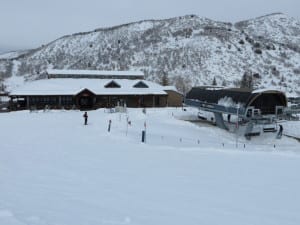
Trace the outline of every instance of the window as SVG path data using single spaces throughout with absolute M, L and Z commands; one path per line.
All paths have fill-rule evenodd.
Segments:
M 121 86 L 117 83 L 114 81 L 112 81 L 108 83 L 105 85 L 105 88 L 120 88 Z
M 144 82 L 140 81 L 133 86 L 135 88 L 149 88 L 148 85 L 147 86 Z
M 61 104 L 64 105 L 73 105 L 73 97 L 71 96 L 61 96 Z

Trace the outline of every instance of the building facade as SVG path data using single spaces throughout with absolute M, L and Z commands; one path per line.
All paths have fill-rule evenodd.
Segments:
M 164 107 L 168 106 L 168 99 L 169 95 L 173 106 L 181 106 L 183 100 L 175 101 L 171 99 L 182 98 L 180 93 L 175 91 L 174 86 L 171 95 L 166 91 L 164 86 L 145 80 L 143 73 L 134 71 L 97 71 L 75 70 L 50 70 L 48 73 L 48 79 L 34 81 L 27 84 L 14 90 L 9 94 L 10 100 L 10 110 L 53 108 L 51 109 L 78 109 L 85 110 L 119 106 L 136 107 Z

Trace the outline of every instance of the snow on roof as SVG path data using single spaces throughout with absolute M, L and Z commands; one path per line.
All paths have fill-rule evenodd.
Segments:
M 142 80 L 146 84 L 150 88 L 138 88 L 132 87 L 140 80 L 124 79 L 114 79 L 115 82 L 120 85 L 120 88 L 105 88 L 105 86 L 113 80 L 111 79 L 61 79 L 49 79 L 33 81 L 11 91 L 10 96 L 17 95 L 15 96 L 34 95 L 75 95 L 82 91 L 82 90 L 87 89 L 91 91 L 97 95 L 147 95 L 151 94 L 160 95 L 164 95 L 168 94 L 164 91 L 164 87 L 160 85 L 153 82 Z
M 224 87 L 222 86 L 208 85 L 201 85 L 203 86 L 198 86 L 194 88 L 199 88 L 207 90 L 217 90 L 224 89 Z
M 286 97 L 291 98 L 300 98 L 300 96 L 294 93 L 288 93 L 287 91 L 286 96 Z
M 270 89 L 264 88 L 266 89 L 257 89 L 252 91 L 252 93 L 256 93 L 269 92 L 282 92 L 282 91 L 274 89 Z
M 101 75 L 105 76 L 109 75 L 126 76 L 144 76 L 144 73 L 140 71 L 109 71 L 91 70 L 64 70 L 52 69 L 48 69 L 47 72 L 47 74 L 52 75 Z
M 163 90 L 168 91 L 174 91 L 179 93 L 182 94 L 182 92 L 178 91 L 176 87 L 174 86 L 163 86 Z
M 166 90 L 170 90 L 177 91 L 176 87 L 174 86 L 163 86 L 163 89 Z

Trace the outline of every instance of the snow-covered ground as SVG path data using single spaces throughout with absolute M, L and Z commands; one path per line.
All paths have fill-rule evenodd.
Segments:
M 287 137 L 277 140 L 274 133 L 253 138 L 250 142 L 238 136 L 239 145 L 236 149 L 236 137 L 232 134 L 209 125 L 196 125 L 176 118 L 188 117 L 192 110 L 183 111 L 169 107 L 168 109 L 148 109 L 145 115 L 141 109 L 129 109 L 129 114 L 109 113 L 104 110 L 90 111 L 88 126 L 83 125 L 82 111 L 63 111 L 33 112 L 25 111 L 0 114 L 1 127 L 0 132 L 0 225 L 71 225 L 126 224 L 143 225 L 190 224 L 271 225 L 283 224 L 288 225 L 300 224 L 300 174 L 300 143 Z M 299 122 L 293 122 L 291 126 L 284 126 L 286 132 L 290 131 L 299 135 Z M 147 143 L 141 143 L 141 134 L 146 121 Z M 111 133 L 107 132 L 108 120 L 112 120 Z M 127 115 L 131 125 L 127 129 Z

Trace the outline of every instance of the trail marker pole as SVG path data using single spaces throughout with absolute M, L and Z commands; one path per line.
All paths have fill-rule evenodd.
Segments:
M 128 127 L 129 119 L 127 115 L 126 122 L 126 137 L 128 133 Z
M 145 143 L 145 130 L 143 130 L 142 133 L 142 143 Z
M 108 132 L 110 132 L 111 126 L 112 121 L 110 119 L 109 121 L 108 128 Z
M 146 124 L 146 120 L 144 123 L 144 129 L 142 133 L 143 140 L 142 141 L 142 142 L 146 142 L 146 126 L 147 128 Z
M 239 107 L 237 107 L 237 115 L 236 130 L 236 149 L 238 146 L 238 137 L 239 123 Z

